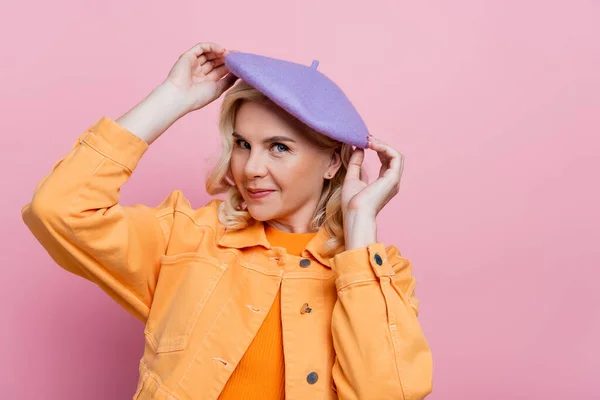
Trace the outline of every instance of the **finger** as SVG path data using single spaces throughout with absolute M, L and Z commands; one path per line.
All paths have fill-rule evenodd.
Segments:
M 405 156 L 402 154 L 400 154 L 400 158 L 399 160 L 400 164 L 399 168 L 400 172 L 400 179 L 402 176 L 404 168 L 404 164 Z
M 230 73 L 223 78 L 217 82 L 217 88 L 218 94 L 219 96 L 231 87 L 232 87 L 238 78 L 238 77 Z
M 375 138 L 371 138 L 369 142 L 372 148 L 372 149 L 376 151 L 381 161 L 383 161 L 387 158 L 397 157 L 398 153 L 391 146 L 384 142 L 380 140 Z
M 214 68 L 214 61 L 212 60 L 207 60 L 205 63 L 200 66 L 200 68 L 201 70 L 204 75 L 208 75 Z
M 211 70 L 206 76 L 207 78 L 216 82 L 222 78 L 230 72 L 225 64 L 223 64 Z
M 186 52 L 192 54 L 197 57 L 206 52 L 222 53 L 226 50 L 222 46 L 216 43 L 210 42 L 199 42 Z
M 382 164 L 379 174 L 380 179 L 382 176 L 397 175 L 399 180 L 402 173 L 403 163 L 403 156 L 390 146 L 383 142 L 377 139 L 370 139 L 369 147 L 376 151 L 379 158 Z
M 221 57 L 221 59 L 216 58 L 218 59 L 208 60 L 199 66 L 199 67 L 201 71 L 204 75 L 208 75 L 218 67 L 224 65 L 224 61 Z M 225 74 L 221 74 L 217 79 L 220 79 Z
M 211 60 L 214 68 L 221 66 L 221 65 L 225 64 L 225 61 L 223 57 L 219 57 Z
M 209 57 L 208 53 L 204 53 L 197 58 L 199 66 L 200 65 L 202 65 L 208 61 L 214 59 L 214 57 Z
M 224 57 L 223 54 L 219 53 L 212 52 L 208 52 L 206 53 L 202 53 L 198 58 L 198 62 L 201 64 L 207 61 L 208 60 L 223 59 L 224 61 Z
M 370 137 L 368 143 L 368 147 L 373 150 L 376 151 L 381 162 L 381 166 L 380 168 L 378 177 L 381 178 L 385 173 L 389 167 L 389 163 L 387 159 L 383 158 L 380 152 L 382 151 L 382 147 L 380 144 L 376 143 L 376 139 Z
M 195 73 L 199 73 L 206 76 L 208 74 L 217 67 L 222 65 L 225 63 L 224 58 L 220 57 L 216 57 L 212 59 L 207 59 L 203 53 L 198 59 L 198 64 L 194 67 Z M 215 79 L 219 79 L 224 74 L 220 74 L 222 75 Z
M 400 180 L 403 172 L 404 157 L 401 153 L 398 157 L 395 157 L 390 160 L 388 165 L 385 171 L 380 171 L 380 176 L 394 175 L 395 179 Z
M 191 48 L 189 51 L 197 57 L 203 54 L 207 53 L 220 54 L 224 53 L 226 49 L 222 46 L 216 43 L 212 42 L 200 42 Z
M 346 177 L 345 179 L 355 179 L 360 180 L 361 168 L 364 158 L 364 150 L 360 148 L 356 148 L 352 154 L 349 160 L 349 164 L 347 168 Z

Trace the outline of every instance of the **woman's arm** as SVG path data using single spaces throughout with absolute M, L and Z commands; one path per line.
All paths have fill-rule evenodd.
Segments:
M 134 107 L 115 121 L 120 126 L 143 140 L 150 145 L 159 137 L 175 122 L 189 112 L 190 107 L 184 93 L 171 82 L 167 80 L 153 90 L 150 94 Z
M 160 256 L 165 253 L 175 208 L 182 201 L 179 194 L 174 192 L 158 207 L 152 208 L 140 204 L 129 208 L 119 204 L 120 188 L 129 178 L 148 146 L 144 141 L 130 133 L 108 118 L 104 117 L 78 138 L 70 152 L 55 164 L 50 173 L 44 177 L 35 189 L 32 200 L 21 208 L 22 219 L 34 236 L 59 266 L 95 283 L 123 307 L 139 319 L 145 321 L 148 315 L 160 266 Z

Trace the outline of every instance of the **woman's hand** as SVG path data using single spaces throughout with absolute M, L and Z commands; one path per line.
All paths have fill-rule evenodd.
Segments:
M 120 125 L 150 145 L 159 137 L 176 121 L 188 113 L 203 107 L 215 100 L 224 92 L 234 84 L 237 78 L 229 72 L 224 63 L 224 58 L 229 52 L 216 43 L 200 43 L 181 55 L 169 73 L 167 79 L 155 89 L 138 104 L 115 121 Z
M 356 148 L 349 161 L 349 165 L 343 185 L 341 197 L 342 201 L 342 210 L 345 217 L 350 215 L 354 217 L 358 215 L 374 219 L 381 210 L 399 191 L 404 162 L 404 156 L 387 144 L 369 135 L 368 148 L 376 151 L 382 163 L 377 180 L 369 184 L 367 176 L 361 176 L 361 168 L 364 158 L 364 149 Z
M 228 70 L 224 62 L 225 55 L 230 52 L 218 44 L 210 42 L 201 42 L 182 54 L 172 68 L 163 84 L 174 87 L 181 94 L 183 102 L 188 106 L 190 112 L 202 108 L 218 98 L 239 79 Z

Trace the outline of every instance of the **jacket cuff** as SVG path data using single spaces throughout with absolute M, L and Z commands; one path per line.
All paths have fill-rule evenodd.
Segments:
M 104 116 L 82 135 L 78 139 L 80 143 L 84 143 L 105 156 L 133 171 L 136 167 L 143 154 L 148 150 L 149 144 L 141 138 L 124 128 L 108 117 Z
M 386 250 L 384 244 L 380 242 L 376 242 L 359 248 L 344 251 L 337 254 L 331 259 L 331 264 L 332 270 L 337 274 L 336 285 L 338 290 L 355 283 L 378 279 L 384 276 L 393 277 L 395 273 L 387 258 Z

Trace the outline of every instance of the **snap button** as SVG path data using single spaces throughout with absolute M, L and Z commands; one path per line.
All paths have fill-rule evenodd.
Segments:
M 376 253 L 374 257 L 376 262 L 378 265 L 382 265 L 383 261 L 380 255 Z
M 312 312 L 312 308 L 310 308 L 308 303 L 304 303 L 301 309 L 301 314 L 310 313 Z
M 315 371 L 311 372 L 307 375 L 307 382 L 312 385 L 313 384 L 315 384 L 318 380 L 318 375 Z
M 309 265 L 310 267 L 311 261 L 308 259 L 302 259 L 300 262 L 300 266 L 304 268 L 308 267 Z

